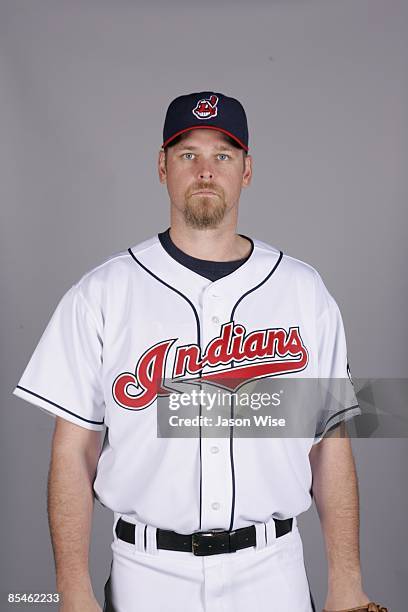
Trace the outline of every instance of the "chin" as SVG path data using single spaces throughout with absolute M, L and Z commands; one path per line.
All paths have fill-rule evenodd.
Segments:
M 187 202 L 183 212 L 185 221 L 188 226 L 198 229 L 206 229 L 217 228 L 225 216 L 226 206 L 224 202 L 213 202 L 211 198 L 202 197 L 199 201 L 191 202 Z
M 197 219 L 187 218 L 185 219 L 187 226 L 188 226 L 194 229 L 204 230 L 207 229 L 216 229 L 219 227 L 220 221 L 216 221 L 211 219 Z

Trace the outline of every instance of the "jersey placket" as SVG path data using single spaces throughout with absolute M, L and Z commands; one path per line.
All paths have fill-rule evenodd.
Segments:
M 216 409 L 208 410 L 206 405 L 208 401 L 203 401 L 200 414 L 212 418 L 211 429 L 203 427 L 201 431 L 201 490 L 202 494 L 201 517 L 201 530 L 221 528 L 229 529 L 233 497 L 233 478 L 230 451 L 230 427 L 223 428 L 224 433 L 219 436 L 220 428 L 215 426 L 220 411 Z M 220 282 L 217 282 L 217 289 L 211 285 L 204 290 L 202 298 L 202 352 L 206 349 L 208 343 L 220 334 L 222 324 L 228 322 L 231 308 L 228 302 L 222 295 L 220 289 Z M 217 394 L 217 386 L 202 384 L 202 392 Z M 211 367 L 205 366 L 202 373 L 211 372 Z M 212 437 L 211 432 L 217 430 L 217 437 Z

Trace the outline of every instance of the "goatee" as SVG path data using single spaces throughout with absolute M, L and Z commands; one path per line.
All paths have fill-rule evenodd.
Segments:
M 218 196 L 194 195 L 186 198 L 183 213 L 186 224 L 190 227 L 197 229 L 216 228 L 224 218 L 227 206 L 224 198 Z

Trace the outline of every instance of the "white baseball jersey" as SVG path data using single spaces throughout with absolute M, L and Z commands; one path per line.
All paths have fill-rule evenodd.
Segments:
M 64 294 L 13 393 L 54 415 L 91 430 L 106 431 L 93 488 L 98 501 L 118 515 L 185 534 L 214 528 L 235 529 L 260 522 L 297 516 L 311 506 L 311 471 L 308 454 L 313 444 L 319 442 L 327 428 L 360 413 L 348 369 L 345 335 L 339 308 L 315 268 L 255 239 L 250 257 L 232 273 L 213 282 L 186 267 L 169 255 L 156 236 L 114 256 L 86 274 Z M 288 438 L 248 438 L 232 435 L 216 438 L 166 438 L 157 436 L 158 378 L 186 378 L 209 372 L 224 372 L 223 376 L 293 376 L 347 379 L 350 387 L 349 399 L 339 412 L 332 414 L 323 428 L 314 437 Z

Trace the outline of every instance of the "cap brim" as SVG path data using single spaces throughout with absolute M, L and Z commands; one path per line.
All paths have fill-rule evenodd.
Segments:
M 172 141 L 177 137 L 182 134 L 189 131 L 197 129 L 210 129 L 218 131 L 223 133 L 227 135 L 239 144 L 239 146 L 248 152 L 248 147 L 238 138 L 230 132 L 222 128 L 211 125 L 193 125 L 193 126 L 185 128 L 181 130 L 174 134 L 169 138 L 162 144 L 162 148 L 164 148 Z

